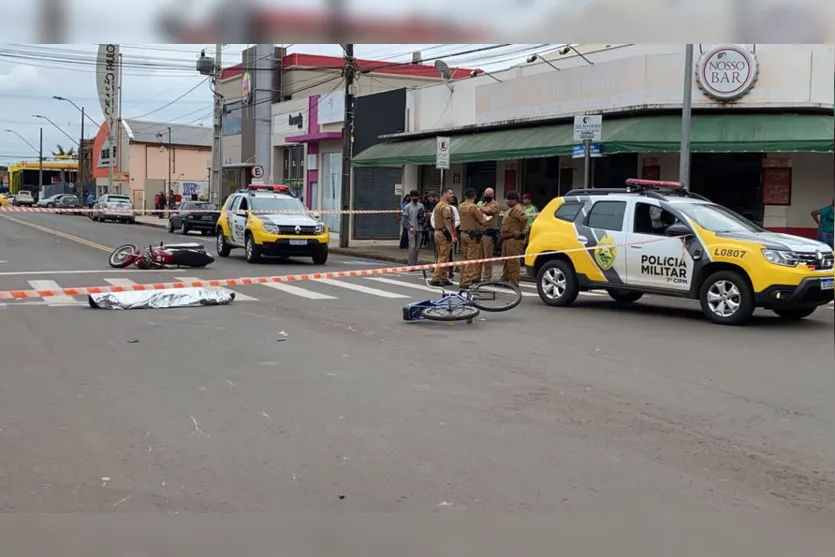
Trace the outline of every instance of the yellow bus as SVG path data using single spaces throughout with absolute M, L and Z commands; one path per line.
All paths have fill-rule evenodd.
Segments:
M 35 192 L 39 190 L 39 163 L 35 161 L 23 161 L 9 165 L 9 191 L 12 196 L 23 190 Z M 78 182 L 78 161 L 74 159 L 65 159 L 58 157 L 63 160 L 43 161 L 43 185 L 66 183 L 74 184 Z

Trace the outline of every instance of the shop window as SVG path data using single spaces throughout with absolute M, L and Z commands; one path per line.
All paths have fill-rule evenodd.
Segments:
M 227 136 L 236 135 L 242 133 L 242 123 L 243 117 L 242 113 L 243 105 L 241 101 L 224 105 L 224 108 L 222 118 L 222 135 Z
M 586 220 L 586 225 L 591 228 L 595 228 L 613 231 L 623 231 L 623 223 L 626 206 L 626 202 L 620 201 L 598 201 L 592 208 Z

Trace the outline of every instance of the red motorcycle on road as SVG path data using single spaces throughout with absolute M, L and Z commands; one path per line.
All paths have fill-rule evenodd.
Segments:
M 109 260 L 109 265 L 114 268 L 125 268 L 133 265 L 139 269 L 159 269 L 169 267 L 187 267 L 200 268 L 205 267 L 214 261 L 213 257 L 207 252 L 202 244 L 196 243 L 165 244 L 161 242 L 159 246 L 152 246 L 142 249 L 133 244 L 126 244 L 115 249 L 111 254 Z

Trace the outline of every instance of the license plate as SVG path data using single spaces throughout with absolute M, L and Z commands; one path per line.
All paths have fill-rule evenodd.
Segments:
M 827 278 L 825 279 L 821 279 L 820 282 L 820 289 L 823 290 L 833 290 L 833 286 L 835 283 L 835 278 Z
M 307 245 L 307 240 L 300 240 L 292 239 L 288 241 L 291 246 L 303 246 Z
M 204 215 L 206 216 L 202 216 L 202 220 L 205 221 L 209 221 L 213 220 L 213 217 L 210 215 Z

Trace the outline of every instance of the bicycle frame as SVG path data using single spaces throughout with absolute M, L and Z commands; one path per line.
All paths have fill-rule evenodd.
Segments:
M 444 287 L 436 287 L 431 285 L 425 270 L 422 272 L 426 285 L 431 288 L 436 288 L 441 291 L 441 298 L 434 300 L 427 300 L 410 303 L 403 307 L 403 320 L 408 321 L 417 321 L 425 319 L 422 314 L 424 309 L 431 307 L 443 307 L 448 308 L 466 305 L 472 305 L 470 297 L 467 290 L 462 290 L 458 292 L 447 292 Z

